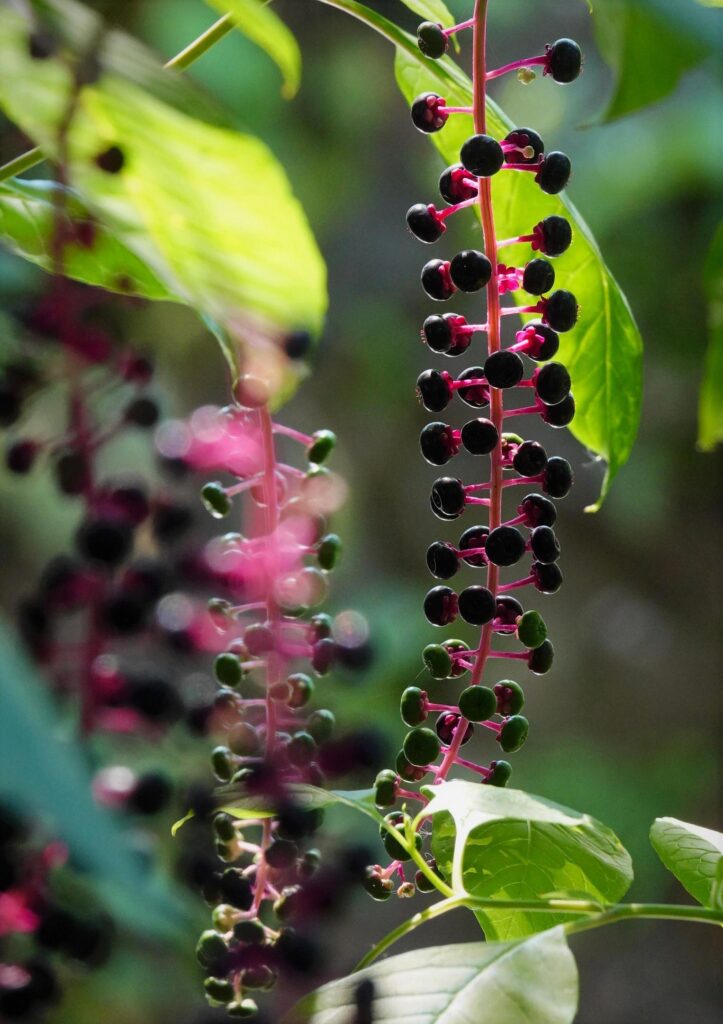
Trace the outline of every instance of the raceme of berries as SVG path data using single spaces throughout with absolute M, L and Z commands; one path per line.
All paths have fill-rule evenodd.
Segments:
M 323 692 L 333 668 L 363 666 L 368 656 L 366 623 L 356 612 L 346 611 L 333 618 L 320 609 L 327 595 L 329 574 L 338 562 L 342 544 L 327 522 L 344 497 L 344 483 L 325 466 L 336 440 L 328 429 L 308 435 L 273 420 L 265 403 L 256 398 L 269 390 L 249 373 L 235 383 L 233 405 L 196 414 L 181 441 L 185 460 L 196 468 L 227 477 L 204 484 L 201 498 L 212 518 L 240 517 L 245 532 L 229 532 L 210 541 L 206 559 L 229 598 L 212 599 L 210 608 L 220 645 L 214 664 L 218 687 L 213 716 L 220 741 L 211 754 L 212 768 L 222 794 L 262 799 L 273 809 L 273 817 L 240 820 L 222 811 L 212 817 L 217 860 L 199 881 L 213 912 L 213 927 L 200 935 L 197 956 L 207 975 L 204 990 L 211 1005 L 224 1005 L 232 1016 L 251 1016 L 256 1012 L 255 991 L 273 989 L 280 972 L 308 973 L 317 969 L 319 949 L 309 930 L 314 919 L 338 905 L 347 890 L 365 880 L 368 851 L 344 850 L 331 862 L 310 844 L 321 822 L 321 812 L 298 802 L 293 784 L 323 785 L 326 776 L 379 765 L 366 736 L 336 738 L 333 712 L 315 705 L 315 691 Z M 286 461 L 282 447 L 302 456 Z
M 542 191 L 554 196 L 566 187 L 572 167 L 566 154 L 547 150 L 535 129 L 520 127 L 497 139 L 486 132 L 486 82 L 515 70 L 527 81 L 537 65 L 558 83 L 572 82 L 581 71 L 581 51 L 571 39 L 561 39 L 546 47 L 544 54 L 485 72 L 474 80 L 475 107 L 452 107 L 438 93 L 422 93 L 411 106 L 412 123 L 425 134 L 442 130 L 451 115 L 473 114 L 475 133 L 462 144 L 458 162 L 443 170 L 438 185 L 443 204 L 417 203 L 407 213 L 407 228 L 421 242 L 434 245 L 445 235 L 448 217 L 475 206 L 481 214 L 484 246 L 426 262 L 421 273 L 422 289 L 434 302 L 447 302 L 457 293 L 486 292 L 486 317 L 475 323 L 455 312 L 431 312 L 422 325 L 421 338 L 433 355 L 454 358 L 467 354 L 472 365 L 454 373 L 436 366 L 422 372 L 416 382 L 418 400 L 435 418 L 421 430 L 420 448 L 426 462 L 445 471 L 431 484 L 431 512 L 444 523 L 468 522 L 430 543 L 425 559 L 434 583 L 423 600 L 423 611 L 430 626 L 443 628 L 461 622 L 480 628 L 479 641 L 472 646 L 456 638 L 432 641 L 421 654 L 428 678 L 408 687 L 401 696 L 400 715 L 409 728 L 394 768 L 380 771 L 375 784 L 376 804 L 387 812 L 387 827 L 405 831 L 409 821 L 396 804 L 428 801 L 412 785 L 444 782 L 453 768 L 461 768 L 486 785 L 505 786 L 513 770 L 506 757 L 521 748 L 529 732 L 522 686 L 512 678 L 487 686 L 484 673 L 490 659 L 501 659 L 539 676 L 552 667 L 554 652 L 543 617 L 515 596 L 529 586 L 541 594 L 554 594 L 562 584 L 554 500 L 566 496 L 573 482 L 570 463 L 511 428 L 532 415 L 553 428 L 567 426 L 576 412 L 569 372 L 555 357 L 560 333 L 574 329 L 578 315 L 577 300 L 557 279 L 554 260 L 573 243 L 569 222 L 552 213 L 511 239 L 497 240 L 491 200 L 496 174 L 530 173 Z M 368 868 L 366 889 L 374 899 L 388 899 L 396 875 L 406 896 L 408 852 L 386 828 L 382 840 L 392 863 Z M 473 18 L 449 29 L 426 21 L 417 29 L 420 51 L 433 60 L 445 55 L 451 35 L 474 25 Z M 461 754 L 476 730 L 491 740 L 490 761 L 480 764 Z M 470 480 L 454 465 L 464 454 L 483 457 L 485 468 Z M 526 320 L 508 344 L 503 343 L 503 323 L 518 314 Z M 498 259 L 501 249 L 531 253 L 509 265 Z M 502 305 L 503 295 L 522 292 L 531 297 L 521 305 Z M 514 392 L 530 395 L 530 400 L 505 409 L 505 395 Z M 457 407 L 468 417 L 459 429 L 448 422 Z M 427 892 L 430 880 L 420 871 L 416 886 Z M 427 692 L 444 684 L 443 701 Z

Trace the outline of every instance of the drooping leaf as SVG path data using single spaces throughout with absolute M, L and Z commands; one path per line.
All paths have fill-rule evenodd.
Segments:
M 604 0 L 596 5 L 594 22 L 598 44 L 605 58 L 615 71 L 615 88 L 599 121 L 609 122 L 656 102 L 669 94 L 675 89 L 684 73 L 696 65 L 705 54 L 705 49 L 697 39 L 687 36 L 679 27 L 666 19 L 664 10 L 627 0 Z
M 656 819 L 651 828 L 650 839 L 656 852 L 665 866 L 701 905 L 723 909 L 723 833 L 668 817 Z
M 423 19 L 441 25 L 446 28 L 455 24 L 455 19 L 443 0 L 400 0 L 404 5 Z
M 141 858 L 110 813 L 99 808 L 91 796 L 91 781 L 82 751 L 74 738 L 60 738 L 54 713 L 45 687 L 36 674 L 36 670 L 14 644 L 5 628 L 0 623 L 0 748 L 3 762 L 0 774 L 0 799 L 11 801 L 20 811 L 38 817 L 50 831 L 68 845 L 74 864 L 87 871 L 109 909 L 126 926 L 157 937 L 174 938 L 193 925 L 193 916 L 183 899 L 169 888 L 168 883 Z
M 301 78 L 301 53 L 294 35 L 264 0 L 206 0 L 210 5 L 223 12 L 230 13 L 237 28 L 266 52 L 277 65 L 282 74 L 284 83 L 282 93 L 287 98 L 292 98 L 298 90 Z
M 562 928 L 555 928 L 521 942 L 457 944 L 421 949 L 389 958 L 351 976 L 328 984 L 301 1001 L 285 1019 L 284 1024 L 347 1024 L 355 1019 L 355 995 L 361 983 L 372 983 L 371 1020 L 379 1024 L 493 1024 L 571 1024 L 576 1012 L 578 997 L 577 968 Z
M 533 900 L 551 894 L 568 893 L 571 899 L 583 894 L 602 903 L 618 902 L 633 880 L 631 858 L 613 831 L 589 816 L 517 790 L 481 786 L 471 782 L 455 781 L 427 790 L 434 797 L 423 813 L 433 815 L 432 851 L 445 877 L 451 878 L 454 890 L 482 898 Z M 513 939 L 551 927 L 567 918 L 562 914 L 505 909 L 480 911 L 476 914 L 488 939 Z
M 704 281 L 708 304 L 708 316 L 710 336 L 706 354 L 703 379 L 700 396 L 698 446 L 705 451 L 712 451 L 723 439 L 723 221 L 718 227 L 709 251 L 704 272 Z
M 494 177 L 492 189 L 497 234 L 500 240 L 527 233 L 544 217 L 555 214 L 566 217 L 573 226 L 573 244 L 566 253 L 555 259 L 556 283 L 574 293 L 580 305 L 580 320 L 572 331 L 562 335 L 558 358 L 570 371 L 578 411 L 569 429 L 581 442 L 608 462 L 600 499 L 593 509 L 599 508 L 618 470 L 628 459 L 639 425 L 642 385 L 642 340 L 627 301 L 607 266 L 583 218 L 571 202 L 563 196 L 548 196 L 540 190 L 529 173 L 501 172 Z M 438 90 L 454 105 L 469 106 L 472 100 L 471 83 L 451 62 L 438 62 L 430 68 L 408 52 L 398 49 L 396 61 L 397 80 L 405 97 L 410 103 L 421 91 Z M 430 136 L 447 164 L 457 162 L 461 145 L 473 132 L 472 118 L 465 115 L 454 115 L 443 130 Z M 513 125 L 491 100 L 488 104 L 488 131 L 496 137 L 503 137 Z M 526 251 L 519 245 L 501 250 L 503 262 L 517 264 Z
M 158 300 L 175 298 L 162 282 L 155 277 L 149 267 L 102 225 L 98 224 L 75 192 L 50 181 L 12 179 L 0 184 L 0 233 L 3 243 L 15 253 L 49 271 L 53 271 L 53 260 L 50 248 L 57 225 L 55 196 L 61 191 L 65 191 L 63 233 L 66 240 L 63 250 L 63 270 L 68 277 L 112 291 Z
M 93 86 L 83 88 L 69 135 L 70 180 L 88 208 L 114 237 L 147 265 L 149 271 L 172 295 L 222 324 L 235 338 L 244 334 L 244 326 L 262 324 L 282 331 L 298 328 L 319 330 L 326 305 L 325 267 L 302 210 L 279 163 L 259 140 L 193 119 L 109 73 Z M 60 60 L 32 61 L 27 52 L 28 23 L 14 9 L 0 8 L 0 106 L 48 155 L 57 153 L 57 127 L 64 113 L 70 83 L 68 70 Z M 98 168 L 94 157 L 112 145 L 121 145 L 125 160 L 121 173 L 109 174 Z

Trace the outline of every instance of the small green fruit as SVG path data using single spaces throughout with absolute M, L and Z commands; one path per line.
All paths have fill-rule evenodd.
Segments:
M 489 720 L 497 709 L 497 700 L 493 691 L 487 687 L 476 685 L 463 690 L 458 701 L 461 714 L 471 722 L 481 722 Z
M 440 742 L 436 733 L 427 728 L 418 728 L 407 734 L 403 744 L 403 752 L 410 764 L 420 767 L 424 767 L 436 760 L 441 748 Z
M 510 753 L 519 750 L 526 740 L 529 730 L 529 722 L 523 715 L 513 715 L 504 722 L 501 730 L 497 738 L 500 745 L 505 752 Z
M 540 647 L 547 638 L 547 628 L 544 621 L 537 611 L 533 610 L 529 610 L 520 617 L 517 622 L 517 637 L 524 646 L 531 649 L 536 649 Z

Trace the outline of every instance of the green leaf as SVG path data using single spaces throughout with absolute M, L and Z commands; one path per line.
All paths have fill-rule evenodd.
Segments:
M 582 216 L 566 197 L 545 195 L 527 173 L 502 172 L 493 179 L 493 197 L 497 235 L 502 239 L 528 232 L 541 218 L 553 214 L 567 217 L 574 229 L 573 244 L 567 252 L 555 260 L 556 280 L 575 294 L 580 304 L 580 321 L 574 330 L 561 336 L 559 358 L 569 369 L 578 410 L 569 430 L 584 444 L 607 461 L 607 470 L 599 501 L 590 510 L 598 510 L 617 472 L 629 457 L 639 424 L 642 387 L 642 340 L 627 301 L 607 266 Z M 421 92 L 439 90 L 452 105 L 469 106 L 472 101 L 471 83 L 465 74 L 450 61 L 442 60 L 430 67 L 406 49 L 398 48 L 396 62 L 397 82 L 409 103 Z M 448 164 L 458 161 L 461 144 L 473 133 L 472 117 L 456 114 L 441 131 L 430 137 Z M 501 138 L 514 126 L 498 107 L 488 101 L 488 131 Z M 504 262 L 519 262 L 520 245 L 501 250 Z
M 306 329 L 318 332 L 326 306 L 325 267 L 304 215 L 278 162 L 260 140 L 193 119 L 114 76 L 106 75 L 95 86 L 83 88 L 69 135 L 70 180 L 89 209 L 118 241 L 140 259 L 171 294 L 221 324 L 239 344 L 261 325 L 270 330 Z M 0 8 L 0 106 L 50 156 L 57 152 L 57 126 L 63 115 L 69 84 L 68 70 L 60 60 L 33 61 L 26 52 L 27 23 L 15 10 Z M 96 166 L 94 157 L 111 145 L 121 144 L 126 161 L 120 174 L 106 174 Z
M 92 798 L 88 768 L 81 748 L 74 739 L 63 739 L 58 735 L 57 719 L 45 686 L 37 676 L 35 669 L 15 646 L 5 628 L 0 623 L 0 746 L 3 758 L 3 768 L 0 778 L 0 799 L 11 801 L 21 811 L 37 817 L 69 847 L 75 864 L 90 875 L 111 912 L 126 926 L 145 934 L 167 939 L 180 937 L 193 923 L 192 913 L 183 899 L 168 887 L 168 883 L 149 869 L 110 813 L 99 808 Z
M 563 892 L 576 899 L 581 893 L 604 904 L 618 901 L 630 885 L 633 875 L 630 857 L 613 831 L 589 816 L 517 790 L 481 786 L 472 782 L 455 781 L 425 790 L 433 798 L 422 813 L 433 816 L 432 851 L 444 875 L 452 880 L 453 890 L 480 898 L 531 900 Z M 567 914 L 505 910 L 478 911 L 476 915 L 488 939 L 515 939 L 570 919 Z
M 50 246 L 57 225 L 55 196 L 64 192 L 63 234 L 68 238 L 63 250 L 63 268 L 66 275 L 80 281 L 124 294 L 160 300 L 175 298 L 146 264 L 104 227 L 96 222 L 76 192 L 49 181 L 15 179 L 0 184 L 0 233 L 2 240 L 12 251 L 48 271 L 54 270 Z
M 344 805 L 356 810 L 380 822 L 382 817 L 376 809 L 374 802 L 374 790 L 343 791 L 327 790 L 307 784 L 294 784 L 289 787 L 289 791 L 295 802 L 306 809 L 320 809 L 336 805 Z M 272 813 L 274 803 L 264 800 L 257 795 L 249 796 L 241 793 L 238 787 L 230 785 L 218 788 L 217 793 L 221 809 L 240 818 L 267 817 Z
M 705 359 L 704 375 L 700 394 L 698 447 L 704 451 L 712 451 L 723 439 L 723 221 L 718 227 L 709 251 L 704 272 L 704 281 L 708 302 L 708 314 L 710 337 Z
M 404 5 L 412 11 L 420 16 L 423 20 L 432 22 L 436 24 L 440 24 L 444 27 L 452 27 L 455 23 L 455 18 L 449 10 L 443 0 L 400 0 Z
M 282 92 L 285 98 L 290 99 L 297 93 L 301 78 L 301 53 L 295 37 L 285 24 L 273 11 L 264 0 L 205 0 L 212 6 L 221 11 L 231 14 L 236 27 L 267 53 L 280 69 L 284 82 Z
M 362 981 L 373 982 L 373 998 L 370 1018 L 377 1024 L 483 1024 L 570 1024 L 574 1020 L 578 998 L 578 981 L 576 965 L 562 928 L 555 928 L 522 942 L 457 944 L 421 949 L 391 957 L 351 976 L 328 984 L 301 1001 L 285 1019 L 285 1024 L 347 1024 L 355 1018 L 355 994 Z
M 674 91 L 684 73 L 696 65 L 705 54 L 705 49 L 698 40 L 686 36 L 677 25 L 670 23 L 660 10 L 627 0 L 606 0 L 596 5 L 594 22 L 598 44 L 604 56 L 615 72 L 615 83 L 612 95 L 600 118 L 600 122 L 609 122 L 656 102 Z
M 723 834 L 709 829 L 672 818 L 657 818 L 651 827 L 650 840 L 656 852 L 665 866 L 697 901 L 704 906 L 723 909 Z

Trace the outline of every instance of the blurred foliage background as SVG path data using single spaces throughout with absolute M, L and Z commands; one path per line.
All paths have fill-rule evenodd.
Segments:
M 701 268 L 723 206 L 720 118 L 723 86 L 709 63 L 688 71 L 668 98 L 621 120 L 596 125 L 613 77 L 600 56 L 586 3 L 510 1 L 491 5 L 490 47 L 494 64 L 539 51 L 541 44 L 567 34 L 582 43 L 586 71 L 574 89 L 560 89 L 541 79 L 524 88 L 513 77 L 495 84 L 493 96 L 516 122 L 531 125 L 574 160 L 569 194 L 587 220 L 636 313 L 646 345 L 643 416 L 637 447 L 599 515 L 581 511 L 596 497 L 602 471 L 568 435 L 546 442 L 575 465 L 577 485 L 560 512 L 566 586 L 544 609 L 558 655 L 553 673 L 526 686 L 533 733 L 515 762 L 514 784 L 593 814 L 613 826 L 632 853 L 637 871 L 631 898 L 678 899 L 682 894 L 650 850 L 646 834 L 655 815 L 671 815 L 713 827 L 720 798 L 716 749 L 721 711 L 719 458 L 696 451 L 696 406 L 707 331 Z M 428 512 L 427 491 L 435 472 L 423 463 L 415 439 L 426 418 L 414 398 L 414 381 L 428 360 L 417 334 L 427 306 L 418 284 L 421 250 L 403 227 L 410 203 L 433 198 L 440 165 L 427 141 L 414 131 L 393 79 L 391 49 L 364 26 L 312 0 L 277 0 L 275 6 L 301 41 L 305 62 L 303 86 L 293 103 L 282 100 L 278 72 L 265 55 L 237 33 L 225 39 L 189 72 L 246 127 L 266 140 L 284 164 L 311 221 L 329 266 L 331 309 L 312 375 L 285 411 L 285 421 L 303 429 L 333 428 L 341 440 L 336 465 L 350 483 L 351 497 L 337 525 L 345 541 L 345 560 L 335 579 L 334 607 L 358 607 L 370 619 L 376 659 L 367 675 L 329 687 L 329 697 L 345 724 L 373 724 L 385 731 L 391 755 L 404 731 L 397 712 L 398 693 L 420 672 L 419 650 L 431 635 L 420 610 L 427 582 L 424 552 L 439 527 Z M 692 926 L 642 924 L 575 939 L 582 977 L 581 1024 L 716 1022 L 716 937 Z M 218 1019 L 203 1007 L 191 922 L 184 942 L 126 933 L 106 968 L 73 981 L 53 1024 L 193 1024 Z M 168 304 L 124 310 L 130 340 L 158 354 L 156 390 L 166 414 L 184 414 L 203 403 L 225 401 L 224 360 L 190 312 Z M 69 546 L 75 511 L 38 475 L 26 481 L 0 477 L 3 609 L 11 620 L 14 603 L 50 555 Z M 92 6 L 169 57 L 207 27 L 214 16 L 200 0 L 107 0 Z M 370 906 L 361 895 L 338 923 L 336 975 L 349 969 L 370 943 L 409 911 L 409 904 Z M 10 307 L 31 299 L 44 285 L 43 275 L 16 258 L 0 253 L 0 298 Z M 415 944 L 477 938 L 474 921 L 459 914 L 412 938 Z M 145 441 L 117 446 L 115 464 L 155 470 Z M 203 771 L 204 747 L 167 743 L 180 772 Z M 328 828 L 372 839 L 363 825 L 339 812 L 329 817 Z M 372 4 L 411 29 L 417 21 L 395 0 Z M 22 142 L 6 123 L 0 136 L 2 160 L 19 153 Z M 171 843 L 165 821 L 150 842 L 170 864 Z M 455 230 L 473 245 L 477 230 L 471 219 Z M 198 900 L 189 913 L 201 925 L 206 910 Z M 466 16 L 467 0 L 449 4 Z

